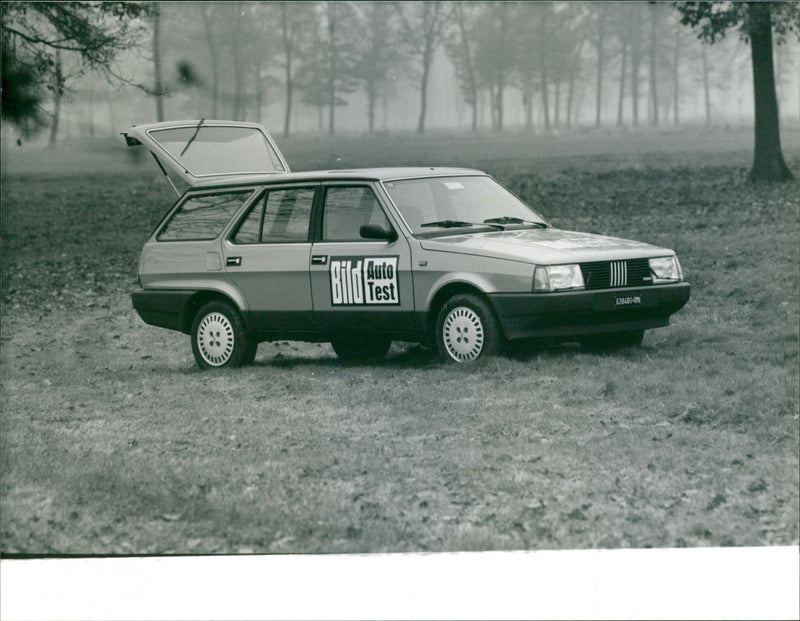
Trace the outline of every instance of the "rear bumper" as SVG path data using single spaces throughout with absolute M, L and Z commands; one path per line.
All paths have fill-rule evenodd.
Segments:
M 497 294 L 489 295 L 504 333 L 510 339 L 537 337 L 565 337 L 663 327 L 669 324 L 669 316 L 683 307 L 690 297 L 690 286 L 687 282 L 668 285 L 657 285 L 645 287 L 535 294 Z
M 132 303 L 134 308 L 139 315 L 147 324 L 188 333 L 188 328 L 184 324 L 185 309 L 189 299 L 198 292 L 191 290 L 147 290 L 139 289 L 131 294 Z

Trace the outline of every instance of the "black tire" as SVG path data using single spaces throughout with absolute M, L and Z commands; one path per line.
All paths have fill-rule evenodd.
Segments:
M 192 352 L 200 369 L 209 369 L 229 367 L 238 367 L 250 363 L 254 360 L 258 344 L 248 337 L 241 315 L 231 304 L 221 301 L 211 301 L 204 305 L 194 318 L 191 333 Z
M 391 340 L 385 337 L 373 336 L 368 336 L 364 337 L 344 337 L 333 340 L 331 344 L 338 358 L 343 361 L 348 362 L 356 362 L 375 361 L 383 359 L 391 346 Z
M 583 337 L 580 342 L 582 348 L 595 352 L 611 351 L 617 349 L 628 347 L 638 347 L 642 344 L 645 330 L 632 330 L 628 331 L 602 334 Z
M 452 362 L 471 362 L 481 357 L 495 354 L 500 348 L 503 340 L 499 325 L 491 308 L 485 300 L 474 294 L 456 294 L 447 301 L 438 313 L 435 333 L 437 348 L 443 359 Z

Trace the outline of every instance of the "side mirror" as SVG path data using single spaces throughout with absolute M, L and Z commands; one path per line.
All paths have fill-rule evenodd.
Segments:
M 385 240 L 393 243 L 398 237 L 397 233 L 393 230 L 388 230 L 379 225 L 362 225 L 360 228 L 360 236 L 365 239 Z

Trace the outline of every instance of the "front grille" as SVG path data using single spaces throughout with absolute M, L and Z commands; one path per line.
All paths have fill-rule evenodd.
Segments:
M 586 290 L 606 289 L 610 288 L 643 286 L 653 284 L 648 259 L 626 259 L 628 260 L 592 262 L 580 264 Z

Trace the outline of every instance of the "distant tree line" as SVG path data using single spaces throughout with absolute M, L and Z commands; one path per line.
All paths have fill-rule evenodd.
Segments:
M 317 110 L 319 128 L 335 134 L 338 110 L 358 91 L 366 100 L 367 130 L 376 131 L 378 114 L 385 113 L 400 82 L 415 84 L 419 94 L 417 132 L 426 132 L 433 64 L 437 54 L 446 54 L 454 66 L 461 98 L 470 111 L 472 131 L 478 130 L 484 115 L 497 132 L 506 129 L 507 97 L 520 95 L 525 127 L 571 127 L 592 105 L 594 125 L 679 123 L 687 70 L 696 67 L 704 88 L 706 123 L 712 120 L 710 97 L 714 77 L 725 80 L 724 69 L 711 67 L 704 47 L 690 45 L 692 31 L 704 42 L 713 43 L 733 29 L 751 44 L 756 106 L 757 151 L 776 150 L 777 114 L 771 32 L 776 31 L 778 43 L 799 30 L 800 10 L 797 3 L 651 2 L 335 2 L 214 2 L 156 3 L 114 2 L 2 2 L 3 86 L 3 117 L 29 127 L 49 121 L 54 140 L 62 97 L 69 96 L 70 84 L 89 71 L 135 86 L 154 97 L 156 119 L 165 118 L 165 101 L 180 92 L 190 93 L 194 107 L 205 107 L 207 116 L 260 121 L 266 104 L 280 102 L 283 110 L 283 134 L 289 137 L 298 103 Z M 120 70 L 117 58 L 133 49 L 150 69 L 137 80 Z M 782 161 L 754 168 L 754 176 L 785 177 L 788 171 Z

